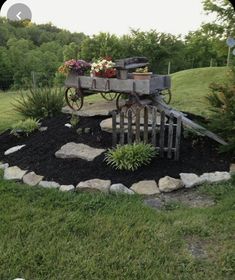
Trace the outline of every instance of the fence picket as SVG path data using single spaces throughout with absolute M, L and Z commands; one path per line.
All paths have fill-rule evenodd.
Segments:
M 152 136 L 152 141 L 151 141 L 153 146 L 156 146 L 156 132 L 157 116 L 157 110 L 154 106 L 152 109 L 152 133 L 151 138 Z
M 163 157 L 164 155 L 164 148 L 165 132 L 165 113 L 163 110 L 161 113 L 160 128 L 160 146 L 159 144 L 160 148 L 160 157 Z
M 136 109 L 136 113 L 135 128 L 135 139 L 136 143 L 139 143 L 140 141 L 140 108 L 138 108 Z
M 116 120 L 117 116 L 116 111 L 113 111 L 112 114 L 112 146 L 116 146 L 117 142 L 117 122 Z
M 124 112 L 121 112 L 120 115 L 120 144 L 123 145 L 124 145 L 124 135 L 125 137 L 124 132 Z
M 174 122 L 174 118 L 173 114 L 170 114 L 169 119 L 168 135 L 168 148 L 167 157 L 170 158 L 171 158 L 172 154 L 173 136 L 173 134 L 174 130 L 173 132 L 174 125 L 173 127 Z
M 132 111 L 130 108 L 128 111 L 128 127 L 127 140 L 128 144 L 132 144 Z
M 146 105 L 144 108 L 144 143 L 148 143 L 148 109 Z
M 182 120 L 182 116 L 179 116 L 177 119 L 176 135 L 175 144 L 175 160 L 179 160 L 180 143 L 181 137 L 181 128 Z

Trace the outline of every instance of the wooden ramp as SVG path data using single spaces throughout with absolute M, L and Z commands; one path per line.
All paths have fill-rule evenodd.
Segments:
M 161 111 L 163 111 L 168 115 L 173 114 L 176 118 L 180 116 L 182 117 L 182 121 L 183 125 L 189 128 L 190 128 L 200 135 L 207 136 L 217 142 L 223 145 L 227 145 L 227 143 L 220 137 L 219 136 L 203 127 L 204 126 L 199 125 L 186 117 L 183 113 L 172 108 L 164 102 L 161 96 L 160 95 L 156 95 L 153 100 L 153 104 Z

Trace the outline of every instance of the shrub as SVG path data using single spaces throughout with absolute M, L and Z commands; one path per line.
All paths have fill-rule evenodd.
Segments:
M 135 171 L 136 170 L 140 167 L 144 165 L 146 165 L 150 163 L 152 158 L 156 155 L 156 150 L 153 146 L 149 144 L 139 143 L 138 144 L 134 143 L 135 144 L 128 144 L 123 146 L 117 145 L 117 147 L 113 149 L 110 149 L 106 152 L 105 157 L 105 161 L 106 161 L 108 165 L 110 165 L 116 169 L 123 170 Z
M 27 136 L 34 131 L 39 129 L 40 125 L 39 121 L 35 119 L 31 118 L 29 118 L 25 120 L 22 120 L 12 125 L 11 135 L 12 134 L 16 136 L 19 136 L 19 134 L 23 133 L 27 135 Z
M 234 81 L 226 84 L 220 84 L 214 83 L 210 85 L 211 93 L 207 96 L 207 100 L 208 100 L 211 107 L 210 109 L 212 113 L 209 122 L 209 127 L 214 131 L 221 135 L 228 143 L 228 145 L 221 147 L 222 151 L 231 151 L 235 156 L 235 85 Z
M 46 117 L 51 117 L 60 114 L 62 108 L 64 104 L 64 96 L 61 89 L 41 88 L 37 88 L 29 91 L 25 94 L 21 94 L 21 96 L 17 99 L 15 104 L 13 104 L 14 108 L 21 114 L 25 117 L 35 118 L 38 119 Z

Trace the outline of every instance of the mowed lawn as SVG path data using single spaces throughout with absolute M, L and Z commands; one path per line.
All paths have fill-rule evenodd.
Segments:
M 19 277 L 26 279 L 41 280 L 49 279 L 54 280 L 114 279 L 133 280 L 139 279 L 160 280 L 170 279 L 174 280 L 189 279 L 197 280 L 234 279 L 235 259 L 234 235 L 235 231 L 235 189 L 231 182 L 212 186 L 204 186 L 197 190 L 208 193 L 216 199 L 217 203 L 214 207 L 191 209 L 181 204 L 169 204 L 165 210 L 156 210 L 143 205 L 142 198 L 135 196 L 126 196 L 106 195 L 99 193 L 62 193 L 55 190 L 47 190 L 4 181 L 0 179 L 0 218 L 1 222 L 0 233 L 0 279 L 13 279 Z
M 186 70 L 178 72 L 172 74 L 172 97 L 171 106 L 177 109 L 199 115 L 205 116 L 209 115 L 208 104 L 205 96 L 210 92 L 209 85 L 214 82 L 220 83 L 224 83 L 228 78 L 228 67 L 208 67 L 206 68 L 202 68 Z

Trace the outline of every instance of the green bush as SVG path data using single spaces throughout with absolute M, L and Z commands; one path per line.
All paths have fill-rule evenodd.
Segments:
M 38 119 L 46 117 L 52 117 L 60 114 L 62 108 L 64 104 L 64 97 L 63 93 L 61 89 L 43 88 L 39 88 L 31 90 L 25 94 L 23 94 L 17 99 L 15 104 L 13 105 L 16 110 L 25 117 L 29 117 Z
M 140 167 L 144 165 L 146 165 L 150 163 L 152 158 L 156 155 L 156 150 L 153 146 L 149 144 L 139 143 L 138 144 L 134 143 L 135 144 L 128 144 L 123 146 L 117 145 L 117 147 L 113 149 L 109 149 L 106 153 L 105 156 L 105 160 L 107 164 L 115 168 L 115 169 L 124 170 L 134 171 L 138 169 Z
M 29 119 L 19 121 L 16 123 L 12 125 L 11 135 L 12 134 L 16 136 L 19 136 L 19 134 L 23 133 L 27 135 L 27 136 L 34 131 L 39 129 L 40 125 L 39 121 L 35 119 L 31 118 L 27 118 Z
M 208 99 L 210 105 L 210 109 L 212 113 L 210 119 L 209 127 L 214 131 L 223 137 L 228 143 L 228 145 L 221 147 L 222 151 L 231 151 L 235 156 L 235 83 L 233 78 L 231 81 L 226 84 L 220 84 L 214 83 L 210 85 L 211 93 L 207 97 L 207 101 Z M 234 69 L 229 73 L 235 76 L 235 71 Z

